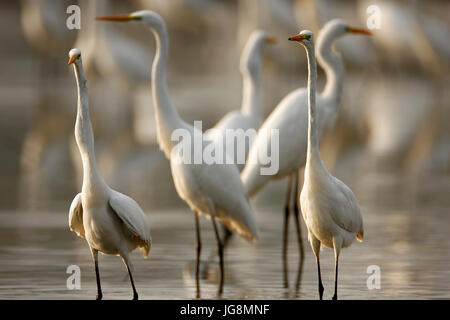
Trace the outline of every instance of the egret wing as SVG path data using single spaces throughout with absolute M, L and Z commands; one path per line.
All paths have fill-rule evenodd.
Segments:
M 122 221 L 128 230 L 136 237 L 142 242 L 139 246 L 143 247 L 147 246 L 149 251 L 151 245 L 151 241 L 150 228 L 148 220 L 145 214 L 135 200 L 123 194 L 113 190 L 112 191 L 109 201 L 110 206 L 117 215 Z
M 332 216 L 333 221 L 343 229 L 350 233 L 357 233 L 355 234 L 363 233 L 363 224 L 359 206 L 356 198 L 350 188 L 337 178 L 333 177 L 335 182 L 336 187 L 338 192 L 334 193 L 339 199 L 334 203 L 339 203 L 339 206 L 334 208 L 334 210 L 331 210 Z
M 83 224 L 83 210 L 81 198 L 82 193 L 78 193 L 73 200 L 70 207 L 69 214 L 69 224 L 70 230 L 75 231 L 79 237 L 85 238 L 85 232 Z

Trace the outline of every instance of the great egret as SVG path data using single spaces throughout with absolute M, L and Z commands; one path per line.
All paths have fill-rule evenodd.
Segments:
M 300 257 L 300 262 L 297 280 L 297 290 L 299 285 L 303 261 L 303 253 L 301 237 L 301 229 L 299 223 L 299 206 L 298 202 L 300 187 L 299 169 L 306 163 L 307 139 L 307 89 L 299 88 L 285 96 L 261 126 L 260 132 L 269 132 L 274 129 L 279 129 L 279 171 L 274 175 L 261 175 L 260 170 L 263 165 L 258 160 L 259 152 L 271 149 L 271 138 L 266 134 L 258 134 L 250 149 L 246 165 L 241 174 L 247 195 L 252 196 L 264 186 L 268 181 L 289 176 L 284 218 L 283 256 L 284 274 L 284 286 L 288 287 L 287 263 L 288 221 L 290 213 L 289 202 L 291 197 L 292 181 L 295 180 L 295 193 L 294 210 Z M 348 33 L 371 34 L 368 30 L 350 27 L 343 21 L 339 19 L 330 20 L 321 30 L 318 39 L 317 55 L 320 65 L 324 68 L 327 78 L 325 87 L 321 93 L 317 95 L 318 123 L 319 140 L 325 129 L 331 128 L 334 124 L 342 91 L 344 71 L 343 63 L 340 55 L 332 50 L 332 46 L 335 39 Z
M 153 102 L 155 108 L 158 142 L 160 147 L 170 161 L 172 174 L 177 192 L 195 214 L 195 221 L 197 241 L 196 252 L 196 283 L 197 297 L 200 297 L 199 274 L 199 267 L 201 248 L 199 212 L 211 217 L 216 238 L 220 265 L 220 282 L 217 294 L 221 295 L 223 291 L 224 276 L 223 247 L 216 224 L 216 219 L 223 223 L 229 229 L 250 240 L 257 237 L 256 219 L 244 192 L 244 187 L 240 178 L 238 168 L 233 164 L 219 164 L 215 162 L 207 164 L 203 161 L 193 164 L 185 163 L 182 153 L 195 151 L 195 137 L 202 134 L 200 130 L 182 120 L 172 103 L 168 90 L 166 79 L 166 66 L 169 50 L 169 41 L 165 22 L 161 16 L 154 12 L 147 10 L 141 10 L 128 15 L 118 16 L 100 17 L 96 20 L 131 22 L 146 25 L 152 30 L 156 40 L 156 54 L 153 62 L 151 75 Z M 178 141 L 170 139 L 175 130 L 182 130 L 191 137 L 188 147 L 192 150 L 181 150 L 184 152 L 177 152 Z M 214 147 L 216 143 L 205 137 L 200 146 L 202 153 L 208 147 Z
M 262 55 L 265 44 L 271 43 L 275 43 L 276 39 L 267 35 L 265 31 L 261 30 L 255 30 L 250 36 L 245 46 L 241 56 L 240 65 L 240 70 L 243 82 L 243 87 L 241 107 L 241 111 L 233 111 L 224 116 L 215 126 L 208 137 L 215 141 L 224 145 L 227 153 L 234 158 L 234 162 L 241 171 L 244 166 L 245 162 L 252 140 L 245 144 L 245 155 L 238 154 L 239 152 L 234 146 L 235 141 L 229 141 L 233 139 L 226 139 L 226 134 L 227 130 L 236 130 L 241 129 L 244 131 L 251 129 L 257 130 L 261 124 L 263 119 L 260 100 L 260 74 L 262 66 Z
M 93 134 L 89 114 L 87 83 L 83 68 L 80 50 L 75 48 L 69 51 L 70 58 L 68 64 L 73 64 L 78 88 L 78 94 L 77 117 L 75 127 L 75 135 L 83 163 L 83 181 L 82 192 L 76 195 L 71 205 L 69 215 L 69 223 L 70 229 L 86 240 L 91 250 L 95 266 L 97 285 L 97 300 L 102 299 L 102 293 L 98 265 L 98 251 L 108 254 L 120 255 L 127 269 L 133 292 L 133 300 L 137 300 L 138 296 L 132 276 L 128 254 L 136 248 L 140 248 L 145 258 L 147 257 L 151 247 L 150 227 L 146 216 L 137 203 L 131 198 L 110 188 L 105 182 L 98 171 L 96 165 Z
M 316 84 L 317 72 L 314 49 L 314 37 L 312 31 L 306 30 L 288 39 L 292 41 L 297 41 L 305 47 L 307 53 L 308 67 L 308 142 L 304 184 L 300 196 L 300 200 L 303 217 L 308 230 L 308 238 L 316 258 L 318 270 L 319 294 L 322 301 L 323 287 L 321 278 L 319 254 L 322 245 L 333 248 L 335 253 L 335 288 L 333 300 L 337 300 L 338 261 L 341 248 L 350 246 L 355 238 L 362 242 L 364 233 L 362 218 L 357 200 L 350 188 L 341 181 L 330 174 L 320 158 L 318 125 L 315 100 L 316 100 Z

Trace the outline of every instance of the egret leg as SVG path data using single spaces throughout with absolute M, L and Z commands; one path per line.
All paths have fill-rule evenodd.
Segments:
M 318 288 L 320 300 L 322 301 L 323 297 L 324 288 L 322 283 L 320 265 L 320 252 L 321 244 L 319 240 L 313 235 L 310 232 L 308 236 L 310 240 L 311 247 L 316 259 L 318 271 Z
M 295 221 L 296 223 L 297 238 L 299 253 L 299 261 L 297 277 L 296 286 L 296 292 L 299 292 L 302 274 L 304 261 L 304 250 L 301 231 L 300 220 L 300 198 L 301 188 L 300 186 L 303 181 L 301 175 L 301 171 L 299 170 L 296 180 L 296 188 L 294 206 Z
M 132 288 L 133 292 L 133 300 L 138 300 L 138 293 L 137 293 L 131 271 L 128 263 L 128 259 L 126 257 L 122 256 L 122 259 L 127 269 L 128 273 Z
M 216 222 L 215 217 L 216 216 L 212 215 L 212 222 L 217 242 L 217 249 L 219 258 L 220 270 L 220 279 L 218 291 L 218 296 L 221 296 L 223 292 L 224 278 L 224 267 L 223 250 L 223 246 L 218 230 Z
M 284 211 L 285 211 L 284 219 L 283 240 L 282 256 L 283 262 L 283 272 L 284 284 L 284 288 L 288 288 L 289 287 L 288 280 L 288 259 L 287 255 L 288 247 L 288 239 L 289 225 L 290 205 L 289 207 L 290 202 L 292 185 L 292 175 L 290 175 L 288 180 L 288 184 L 287 193 Z
M 335 259 L 335 286 L 334 295 L 332 299 L 335 300 L 337 300 L 337 294 L 338 278 L 338 258 L 340 257 L 336 256 Z
M 96 277 L 97 289 L 97 293 L 96 300 L 101 300 L 102 298 L 102 291 L 101 287 L 99 271 L 98 264 L 98 250 L 91 248 L 91 251 L 94 262 L 95 268 Z
M 200 231 L 199 216 L 198 212 L 195 212 L 195 217 L 196 237 L 196 298 L 200 298 L 200 284 L 199 280 L 200 266 L 201 244 L 201 238 Z
M 331 299 L 336 300 L 337 300 L 337 296 L 338 276 L 338 262 L 340 251 L 342 247 L 342 240 L 339 238 L 333 238 L 333 242 L 335 257 L 335 288 L 333 298 Z
M 320 264 L 320 260 L 318 256 L 316 258 L 318 270 L 318 284 L 319 282 L 318 288 L 320 300 L 324 299 L 323 298 L 324 287 L 323 286 L 321 276 Z
M 233 235 L 233 232 L 229 230 L 226 226 L 222 224 L 223 232 L 223 239 L 222 241 L 224 252 L 227 247 L 227 246 Z
M 222 241 L 224 252 L 225 254 L 225 251 L 229 242 L 233 236 L 233 232 L 224 225 L 225 224 L 220 223 L 223 236 L 222 237 Z M 212 250 L 209 255 L 208 261 L 210 262 L 213 261 L 216 254 L 216 250 Z

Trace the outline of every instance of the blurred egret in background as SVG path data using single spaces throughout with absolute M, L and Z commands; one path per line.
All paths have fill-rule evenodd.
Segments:
M 237 129 L 242 129 L 244 133 L 249 129 L 257 130 L 261 124 L 263 118 L 260 99 L 261 92 L 260 77 L 263 59 L 262 55 L 265 45 L 269 43 L 275 43 L 276 39 L 267 35 L 266 31 L 260 30 L 256 30 L 250 36 L 242 53 L 240 63 L 240 69 L 242 77 L 242 96 L 241 109 L 238 111 L 232 111 L 225 115 L 214 127 L 214 128 L 208 136 L 217 143 L 223 144 L 227 153 L 234 159 L 234 162 L 240 170 L 244 167 L 248 152 L 252 141 L 244 141 L 245 147 L 245 155 L 239 155 L 239 149 L 235 148 L 240 142 L 236 143 L 236 139 L 226 139 L 227 130 L 232 130 L 235 134 Z M 241 163 L 237 159 L 245 160 Z

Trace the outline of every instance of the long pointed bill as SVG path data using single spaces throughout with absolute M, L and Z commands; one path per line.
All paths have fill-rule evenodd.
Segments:
M 372 35 L 372 32 L 366 29 L 359 28 L 353 27 L 347 27 L 347 31 L 351 33 L 360 34 L 368 35 Z
M 124 22 L 136 19 L 137 18 L 129 15 L 122 15 L 120 16 L 107 16 L 97 17 L 96 20 L 101 21 L 117 21 Z
M 69 65 L 75 62 L 75 61 L 78 57 L 78 55 L 74 54 L 75 55 L 70 55 L 69 62 L 68 60 L 68 65 Z
M 287 40 L 300 42 L 305 39 L 305 37 L 303 35 L 299 34 L 292 36 L 288 38 L 289 39 Z
M 267 36 L 265 40 L 266 40 L 266 42 L 270 44 L 274 44 L 278 42 L 276 41 L 278 41 L 275 37 Z

